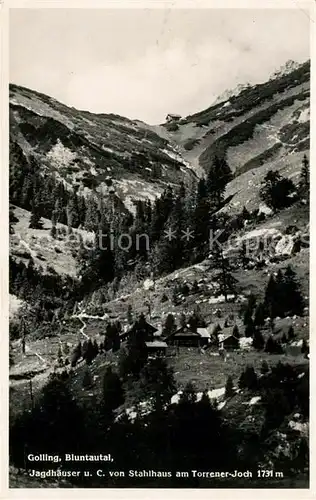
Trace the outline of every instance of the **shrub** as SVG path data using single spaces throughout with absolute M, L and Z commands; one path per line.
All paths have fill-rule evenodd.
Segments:
M 175 132 L 179 130 L 179 125 L 177 123 L 171 122 L 172 123 L 167 123 L 165 126 L 166 130 L 170 132 Z
M 291 179 L 285 178 L 280 175 L 278 171 L 274 171 L 270 170 L 266 175 L 262 184 L 260 191 L 260 196 L 263 201 L 267 204 L 267 206 L 275 210 L 284 208 L 290 206 L 296 199 L 296 189 L 294 184 Z
M 185 150 L 189 151 L 193 149 L 195 146 L 195 145 L 199 144 L 200 141 L 197 139 L 189 139 L 189 140 L 185 142 L 183 146 Z
M 232 397 L 234 394 L 234 390 L 232 377 L 230 375 L 227 379 L 226 385 L 225 388 L 225 397 L 228 398 Z

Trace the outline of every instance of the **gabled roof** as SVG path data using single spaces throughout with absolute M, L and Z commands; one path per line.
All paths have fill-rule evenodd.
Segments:
M 207 328 L 207 329 L 211 336 L 214 332 L 218 325 L 220 326 L 223 331 L 224 325 L 224 320 L 220 320 L 218 321 L 217 321 L 208 325 Z
M 201 337 L 205 338 L 209 338 L 211 337 L 211 333 L 209 332 L 208 328 L 197 328 L 197 332 Z
M 158 327 L 154 333 L 154 337 L 161 337 L 163 332 L 163 329 L 160 325 L 160 327 Z
M 218 339 L 219 343 L 221 343 L 228 339 L 228 338 L 232 338 L 238 341 L 239 341 L 239 338 L 235 337 L 232 332 L 232 328 L 230 332 L 224 332 L 218 335 Z M 226 328 L 225 330 L 227 330 Z
M 181 333 L 193 333 L 192 329 L 187 325 L 183 325 L 185 326 L 178 327 L 171 335 L 175 335 Z
M 181 332 L 177 332 L 172 336 L 177 337 L 183 336 L 192 337 L 200 337 L 200 335 L 199 334 L 192 331 L 179 331 Z
M 153 333 L 158 331 L 158 328 L 157 328 L 151 324 L 146 321 L 148 320 L 145 320 L 142 325 L 142 329 L 146 329 L 145 330 L 150 332 Z M 139 325 L 138 321 L 133 324 L 133 326 L 126 332 L 129 333 L 135 331 L 135 330 Z

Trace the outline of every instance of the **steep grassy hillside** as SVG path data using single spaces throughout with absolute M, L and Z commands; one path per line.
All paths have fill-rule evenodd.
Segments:
M 309 61 L 297 67 L 290 66 L 285 73 L 278 72 L 268 81 L 262 84 L 242 86 L 236 93 L 200 112 L 183 118 L 177 122 L 164 124 L 153 129 L 163 137 L 168 138 L 178 146 L 178 150 L 194 167 L 200 175 L 207 171 L 214 155 L 225 156 L 236 177 L 229 194 L 233 194 L 236 184 L 241 198 L 247 200 L 248 177 L 238 178 L 243 174 L 250 172 L 260 181 L 269 167 L 285 170 L 286 176 L 295 176 L 297 172 L 296 160 L 298 153 L 309 151 L 309 129 L 310 65 Z M 251 187 L 251 197 L 257 197 L 257 181 Z

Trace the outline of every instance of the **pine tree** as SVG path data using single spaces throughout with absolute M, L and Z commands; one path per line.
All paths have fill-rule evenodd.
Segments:
M 82 413 L 73 398 L 67 386 L 66 380 L 62 375 L 52 375 L 43 390 L 39 401 L 34 408 L 32 414 L 32 423 L 33 431 L 29 432 L 29 448 L 33 449 L 44 450 L 48 453 L 52 453 L 58 449 L 60 453 L 65 453 L 70 449 L 75 452 L 79 452 L 80 444 L 77 437 L 82 434 L 84 428 L 83 424 Z
M 289 328 L 288 332 L 288 336 L 289 340 L 293 340 L 295 337 L 294 329 L 292 325 Z
M 164 336 L 167 337 L 176 331 L 177 326 L 176 325 L 175 319 L 173 314 L 169 313 L 166 318 L 162 333 L 163 333 Z
M 245 221 L 250 219 L 250 213 L 246 207 L 244 206 L 243 205 L 242 215 L 242 219 Z
M 93 349 L 94 357 L 96 357 L 99 353 L 99 348 L 96 338 L 93 342 Z
M 91 196 L 87 198 L 86 204 L 86 208 L 84 225 L 86 230 L 96 232 L 98 228 L 99 221 L 98 214 L 98 208 L 97 203 L 94 197 L 92 196 Z
M 265 346 L 265 343 L 264 338 L 261 332 L 257 330 L 255 330 L 253 338 L 253 347 L 258 350 L 262 350 Z
M 269 353 L 274 353 L 275 351 L 275 342 L 272 336 L 270 335 L 267 340 L 265 346 L 265 351 Z
M 186 191 L 185 186 L 183 181 L 181 181 L 180 184 L 179 193 L 179 197 L 183 199 L 185 199 L 186 193 Z
M 266 360 L 263 360 L 260 371 L 261 371 L 261 374 L 264 375 L 268 373 L 270 371 L 269 368 L 268 364 Z
M 291 266 L 288 266 L 285 271 L 284 276 L 284 294 L 285 298 L 284 302 L 284 314 L 291 314 L 302 315 L 304 308 L 304 302 L 296 276 L 295 272 L 292 270 Z
M 176 386 L 172 368 L 169 368 L 165 359 L 159 358 L 149 360 L 147 364 L 142 369 L 140 373 L 140 377 L 141 395 L 142 399 L 148 400 L 152 398 L 154 399 L 156 408 L 163 408 L 165 404 L 169 403 L 172 396 L 176 391 Z
M 251 390 L 256 390 L 258 386 L 258 378 L 256 373 L 253 367 L 250 366 L 249 365 L 241 375 L 239 381 L 239 385 L 240 389 L 247 388 Z
M 135 324 L 133 329 L 127 341 L 127 353 L 123 352 L 120 358 L 120 373 L 123 378 L 125 378 L 130 375 L 138 377 L 141 370 L 144 366 L 146 362 L 148 357 L 148 353 L 146 343 L 144 337 L 144 331 L 142 325 L 144 319 L 140 318 Z
M 196 279 L 195 281 L 194 279 L 191 290 L 192 294 L 200 293 L 199 292 L 199 287 Z
M 182 312 L 180 316 L 180 321 L 179 319 L 180 326 L 181 328 L 185 327 L 187 323 L 186 316 L 183 312 Z
M 278 306 L 277 301 L 277 288 L 275 279 L 273 275 L 274 274 L 271 274 L 266 288 L 265 291 L 264 306 L 268 313 L 270 318 L 275 318 L 277 315 Z
M 68 343 L 66 342 L 63 347 L 64 354 L 67 355 L 70 353 L 70 349 Z
M 245 331 L 245 337 L 250 338 L 250 337 L 254 337 L 256 331 L 253 322 L 252 317 L 250 317 L 246 326 Z
M 15 363 L 14 355 L 12 345 L 10 341 L 9 348 L 9 367 L 11 368 Z
M 310 184 L 309 162 L 305 153 L 302 162 L 302 166 L 300 175 L 299 186 L 300 191 L 302 194 L 306 194 L 309 192 Z
M 21 346 L 22 354 L 25 354 L 26 350 L 26 336 L 28 332 L 27 331 L 27 326 L 24 318 L 22 316 L 20 323 L 20 330 L 21 342 Z
M 239 257 L 241 261 L 243 267 L 246 267 L 248 264 L 249 263 L 248 250 L 247 246 L 246 241 L 243 241 L 241 246 L 240 248 Z
M 82 354 L 82 346 L 80 341 L 75 348 L 72 354 L 71 359 L 71 366 L 74 367 L 75 367 L 79 359 L 81 358 Z
M 179 403 L 182 404 L 187 403 L 191 404 L 196 402 L 197 398 L 197 396 L 195 388 L 192 382 L 188 382 L 184 388 L 184 389 L 180 397 Z
M 117 408 L 124 403 L 124 393 L 120 379 L 116 373 L 112 372 L 111 366 L 108 366 L 103 379 L 103 402 L 105 413 L 111 413 Z
M 229 398 L 233 396 L 234 394 L 234 390 L 233 381 L 231 376 L 230 375 L 227 379 L 225 387 L 225 398 Z
M 190 241 L 184 238 L 184 233 L 188 225 L 185 204 L 185 199 L 179 195 L 175 200 L 172 211 L 169 218 L 169 223 L 171 227 L 175 229 L 175 238 L 171 240 L 171 250 L 173 258 L 174 266 L 176 268 L 181 267 L 187 257 L 188 253 L 188 249 L 186 248 L 190 246 Z
M 243 320 L 244 325 L 246 326 L 253 321 L 252 318 L 252 313 L 251 309 L 247 306 L 247 307 L 244 313 Z
M 119 331 L 118 327 L 115 323 L 113 326 L 112 333 L 112 350 L 113 352 L 117 352 L 120 348 L 121 343 Z
M 257 300 L 254 294 L 251 293 L 248 297 L 248 307 L 251 313 L 251 315 L 253 314 L 256 306 L 256 302 Z
M 272 336 L 275 332 L 275 319 L 272 317 L 270 317 L 269 322 L 269 324 Z
M 58 352 L 57 357 L 59 366 L 63 366 L 63 355 L 61 347 L 61 345 L 59 345 L 58 350 Z
M 52 226 L 51 228 L 50 235 L 55 239 L 57 235 L 56 220 L 56 216 L 54 212 L 53 213 L 51 221 Z
M 309 354 L 309 348 L 307 343 L 305 339 L 304 338 L 302 344 L 301 349 L 301 353 L 305 355 Z
M 199 247 L 208 241 L 209 235 L 210 213 L 210 207 L 205 180 L 201 178 L 198 184 L 197 190 L 195 207 L 192 216 L 192 226 L 194 233 L 194 245 Z
M 128 305 L 127 318 L 128 324 L 131 325 L 133 324 L 133 314 L 132 305 L 130 304 Z
M 267 340 L 265 347 L 265 351 L 272 354 L 282 354 L 283 352 L 283 350 L 281 344 L 273 339 L 274 338 L 270 335 Z
M 276 285 L 275 296 L 275 316 L 283 316 L 286 308 L 287 296 L 286 286 L 283 274 L 281 270 L 279 269 L 276 276 L 275 281 Z
M 38 206 L 36 205 L 34 201 L 32 203 L 32 208 L 30 220 L 29 225 L 30 228 L 35 229 L 42 229 L 43 224 L 41 221 L 41 217 Z
M 56 225 L 60 220 L 61 214 L 61 206 L 59 198 L 57 197 L 55 200 L 53 214 L 52 212 L 52 217 L 54 220 Z M 54 198 L 59 195 L 55 195 L 55 193 L 53 194 Z
M 234 325 L 232 333 L 235 338 L 239 339 L 240 337 L 240 333 L 237 325 Z
M 225 159 L 215 156 L 210 166 L 206 181 L 207 189 L 209 196 L 215 200 L 217 207 L 221 204 L 224 194 L 227 183 L 232 180 L 232 173 Z
M 228 293 L 235 294 L 236 292 L 235 286 L 237 281 L 231 272 L 232 268 L 230 264 L 228 259 L 224 257 L 223 252 L 223 247 L 219 244 L 216 243 L 212 245 L 212 257 L 214 261 L 215 266 L 221 270 L 217 278 L 219 283 L 220 288 L 220 292 L 224 295 L 226 303 L 228 300 Z
M 192 331 L 195 332 L 197 331 L 197 328 L 204 328 L 206 327 L 206 323 L 202 315 L 199 307 L 197 306 L 194 311 L 192 315 L 189 317 L 188 322 L 189 325 Z
M 220 325 L 221 324 L 217 324 L 214 329 L 213 334 L 214 337 L 217 338 L 219 337 L 217 336 L 221 333 L 222 329 Z
M 265 309 L 263 304 L 261 303 L 259 303 L 256 308 L 254 318 L 254 324 L 257 326 L 263 326 L 265 322 Z
M 80 223 L 79 214 L 78 203 L 78 199 L 77 195 L 75 191 L 71 192 L 67 207 L 66 206 L 67 220 L 68 227 L 76 228 L 78 227 Z
M 84 375 L 82 381 L 82 387 L 85 389 L 89 389 L 92 387 L 93 383 L 90 371 L 87 367 L 84 373 Z
M 94 247 L 90 252 L 88 258 L 82 262 L 81 270 L 80 270 L 82 278 L 82 287 L 86 290 L 90 290 L 95 289 L 99 286 L 113 281 L 114 277 L 115 267 L 114 256 L 111 242 L 110 227 L 103 216 L 99 225 L 98 231 L 95 235 L 95 240 Z
M 14 213 L 14 210 L 12 206 L 10 206 L 9 211 L 9 230 L 10 234 L 14 234 L 14 230 L 13 225 L 15 222 L 18 222 L 18 220 Z
M 260 196 L 263 201 L 267 204 L 267 206 L 275 210 L 284 208 L 291 205 L 295 200 L 293 196 L 296 192 L 296 188 L 291 179 L 286 178 L 282 177 L 278 171 L 274 171 L 270 170 L 266 175 L 262 183 L 260 191 Z

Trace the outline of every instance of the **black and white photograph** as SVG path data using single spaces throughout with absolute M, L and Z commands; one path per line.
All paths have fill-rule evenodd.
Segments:
M 9 488 L 282 489 L 310 489 L 309 289 L 310 203 L 310 25 L 315 23 L 313 11 L 297 2 L 288 8 L 178 8 L 167 3 L 145 8 L 39 8 L 9 8 L 9 107 L 9 209 L 9 328 L 8 339 L 9 389 L 8 458 Z

